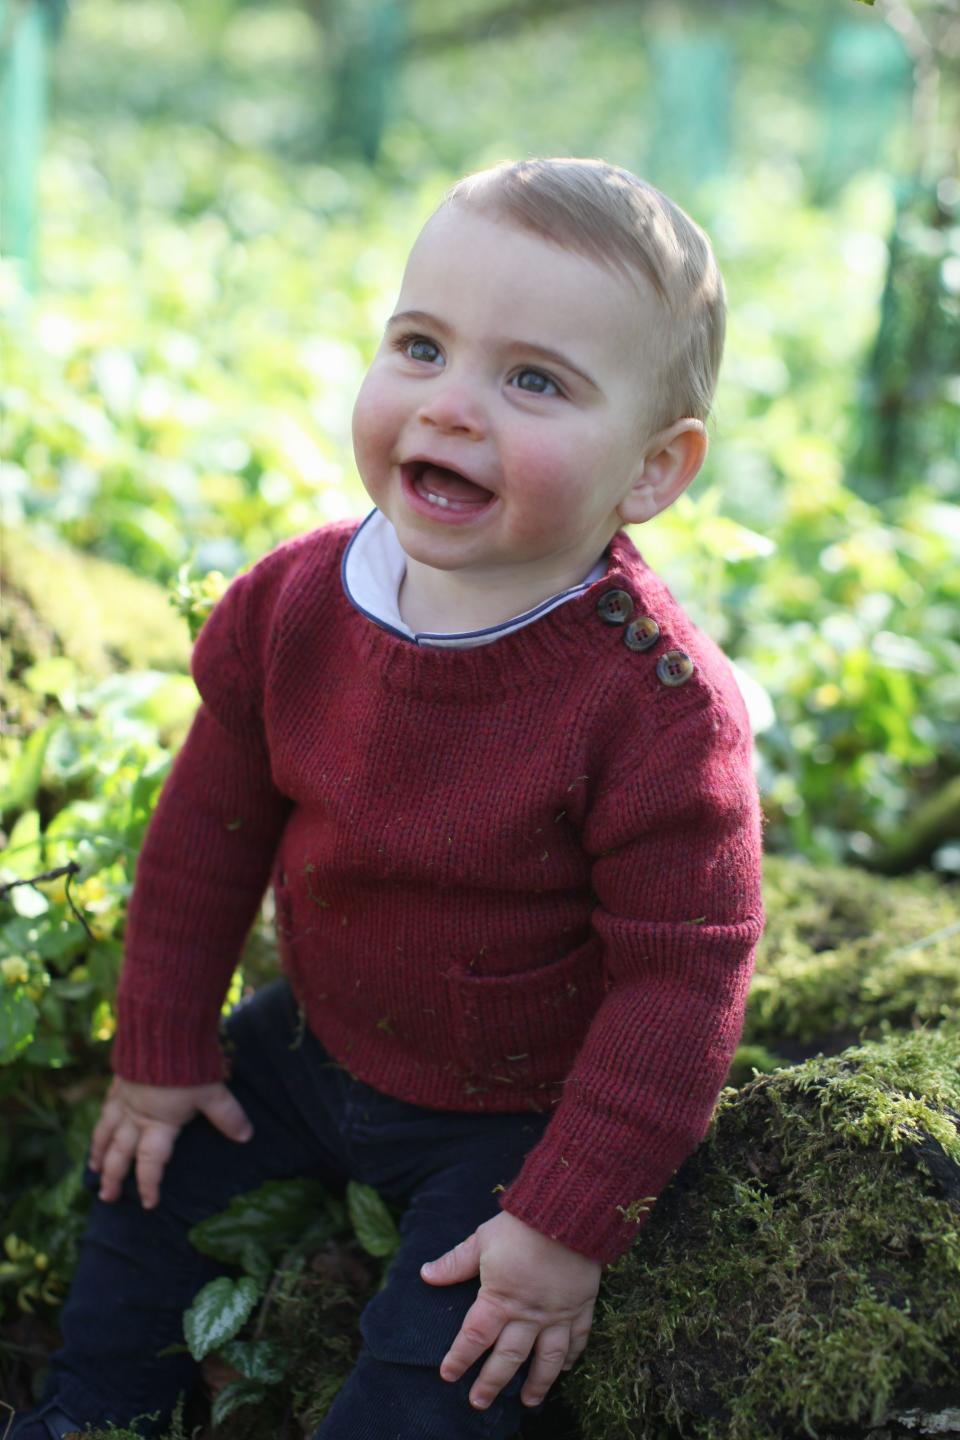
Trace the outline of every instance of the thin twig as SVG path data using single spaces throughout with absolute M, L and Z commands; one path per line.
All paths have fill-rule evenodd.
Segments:
M 71 892 L 71 885 L 75 876 L 81 873 L 81 867 L 76 861 L 70 861 L 67 865 L 29 877 L 9 881 L 0 886 L 0 899 L 5 899 L 9 891 L 20 885 L 29 885 L 37 889 L 39 882 L 56 879 L 65 876 L 65 898 L 75 918 L 81 925 L 90 940 L 95 943 L 96 939 L 84 915 L 76 905 Z
M 891 952 L 891 958 L 900 956 L 912 951 L 930 946 L 938 941 L 951 935 L 960 932 L 960 920 L 896 949 Z
M 26 878 L 17 879 L 4 883 L 0 888 L 0 898 L 5 898 L 8 892 L 18 885 L 29 885 L 33 886 L 42 881 L 52 880 L 65 875 L 72 876 L 80 873 L 81 868 L 77 862 L 71 861 L 67 865 Z

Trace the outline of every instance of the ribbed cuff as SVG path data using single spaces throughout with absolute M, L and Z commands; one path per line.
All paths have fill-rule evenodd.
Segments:
M 588 1153 L 559 1140 L 553 1144 L 548 1131 L 541 1143 L 530 1152 L 516 1181 L 500 1195 L 501 1208 L 553 1239 L 605 1265 L 611 1265 L 627 1251 L 651 1213 L 656 1199 L 693 1145 L 681 1151 L 675 1144 L 653 1163 L 617 1168 L 606 1158 L 602 1141 Z
M 219 1011 L 212 1015 L 189 1008 L 165 1008 L 154 1003 L 145 1004 L 121 995 L 118 1001 L 118 1026 L 111 1057 L 114 1072 L 122 1078 L 141 1084 L 173 1086 L 189 1086 L 216 1082 L 225 1078 L 226 1064 L 219 1042 Z

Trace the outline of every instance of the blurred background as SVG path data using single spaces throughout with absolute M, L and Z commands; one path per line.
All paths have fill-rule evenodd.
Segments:
M 960 0 L 408 0 L 0 0 L 0 461 L 2 465 L 4 678 L 0 770 L 0 1393 L 15 1405 L 37 1394 L 84 1222 L 83 1159 L 107 1080 L 126 909 L 145 828 L 198 699 L 188 675 L 190 641 L 229 579 L 285 537 L 370 508 L 353 466 L 349 432 L 353 398 L 396 296 L 405 256 L 422 222 L 459 175 L 510 156 L 595 155 L 639 172 L 674 196 L 711 233 L 728 285 L 731 321 L 707 464 L 686 496 L 632 537 L 690 613 L 728 652 L 750 704 L 766 829 L 768 922 L 734 1081 L 890 1027 L 935 1026 L 957 1010 L 960 882 Z M 227 1002 L 275 971 L 268 896 Z M 322 1356 L 313 1391 L 333 1394 Z
M 53 539 L 180 592 L 185 608 L 209 571 L 231 576 L 285 536 L 367 508 L 348 445 L 351 402 L 396 293 L 405 254 L 419 226 L 455 177 L 499 159 L 540 154 L 598 155 L 642 174 L 677 198 L 712 235 L 730 291 L 730 329 L 707 466 L 681 502 L 632 537 L 693 615 L 728 651 L 750 698 L 770 849 L 894 871 L 929 865 L 946 878 L 960 874 L 960 17 L 954 0 L 715 0 L 708 5 L 564 0 L 312 0 L 290 4 L 235 0 L 1 0 L 4 208 L 3 452 L 8 561 L 15 596 L 52 588 L 24 574 L 26 547 Z M 89 610 L 68 604 L 74 641 L 11 651 L 17 689 L 5 740 L 22 810 L 35 800 L 16 757 L 41 717 L 85 714 L 77 696 L 96 673 L 97 632 L 134 603 L 102 600 L 115 570 L 100 571 Z M 113 671 L 139 671 L 138 705 L 167 663 L 114 645 Z M 127 705 L 113 675 L 116 713 Z

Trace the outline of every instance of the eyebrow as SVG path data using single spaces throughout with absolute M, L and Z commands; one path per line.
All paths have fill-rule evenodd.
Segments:
M 574 364 L 569 358 L 560 352 L 533 342 L 512 340 L 507 343 L 508 348 L 538 356 L 563 367 L 575 374 L 596 390 L 601 389 L 596 381 L 587 373 Z M 403 323 L 412 323 L 419 324 L 446 334 L 452 334 L 452 328 L 439 317 L 425 311 L 414 309 L 395 313 L 387 322 L 387 328 Z

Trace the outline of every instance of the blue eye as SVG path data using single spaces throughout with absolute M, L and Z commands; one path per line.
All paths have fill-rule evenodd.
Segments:
M 515 376 L 517 388 L 533 394 L 542 395 L 561 394 L 560 390 L 556 383 L 550 377 L 535 369 L 524 369 Z M 533 377 L 534 384 L 523 383 L 528 377 Z
M 393 343 L 396 349 L 411 359 L 428 363 L 433 363 L 439 356 L 440 352 L 438 346 L 430 340 L 422 336 L 406 334 L 398 337 Z

